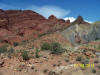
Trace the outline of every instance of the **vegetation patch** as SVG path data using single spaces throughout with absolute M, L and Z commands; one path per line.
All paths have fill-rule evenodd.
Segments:
M 13 43 L 14 47 L 18 46 L 20 44 L 17 42 L 15 42 Z
M 98 67 L 100 70 L 100 65 Z
M 100 49 L 100 45 L 98 45 L 98 49 Z
M 62 47 L 59 43 L 55 42 L 51 42 L 53 43 L 44 43 L 41 45 L 41 49 L 44 50 L 50 50 L 52 54 L 60 54 L 64 52 L 66 50 L 63 48 Z
M 12 57 L 12 53 L 13 55 L 15 51 L 13 48 L 11 48 L 7 51 L 8 55 L 8 58 L 11 58 Z
M 81 63 L 85 65 L 89 63 L 89 59 L 85 59 L 81 60 Z
M 51 47 L 50 50 L 51 48 L 51 53 L 54 54 L 59 54 L 64 52 L 66 50 L 64 49 L 63 49 L 59 43 L 53 42 L 55 43 L 51 43 Z
M 28 43 L 28 40 L 25 40 L 21 41 L 20 45 L 24 45 Z
M 24 61 L 25 60 L 29 60 L 28 51 L 23 51 L 21 55 Z
M 43 73 L 47 73 L 48 71 L 48 69 L 44 69 L 43 72 Z
M 45 33 L 43 34 L 37 35 L 40 37 L 45 36 L 47 34 Z
M 0 48 L 0 55 L 2 53 L 6 53 L 7 51 L 7 47 L 9 46 L 5 45 L 1 47 Z
M 76 61 L 82 61 L 83 57 L 81 56 L 77 56 Z
M 50 44 L 46 42 L 42 44 L 41 47 L 42 50 L 50 50 Z
M 9 55 L 10 54 L 14 53 L 14 49 L 12 48 L 11 47 L 8 51 Z
M 92 73 L 96 73 L 96 69 L 92 69 Z
M 38 49 L 36 49 L 35 56 L 37 58 L 41 57 L 39 55 L 40 50 Z

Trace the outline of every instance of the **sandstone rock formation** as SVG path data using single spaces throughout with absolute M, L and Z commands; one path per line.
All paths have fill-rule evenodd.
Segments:
M 4 10 L 0 9 L 0 27 L 2 30 L 1 34 L 0 35 L 0 36 L 4 37 L 3 34 L 3 33 L 6 34 L 10 34 L 6 36 L 7 39 L 9 36 L 10 35 L 14 35 L 14 39 L 16 37 L 20 37 L 22 39 L 27 39 L 31 37 L 36 37 L 34 38 L 38 37 L 38 35 L 45 33 L 49 31 L 50 32 L 56 31 L 65 27 L 69 25 L 71 23 L 69 22 L 64 22 L 66 21 L 62 19 L 58 19 L 53 15 L 52 15 L 47 19 L 39 14 L 33 11 L 29 10 Z M 4 40 L 6 39 L 1 39 Z
M 87 22 L 85 22 L 82 16 L 78 16 L 78 18 L 71 24 L 90 24 Z

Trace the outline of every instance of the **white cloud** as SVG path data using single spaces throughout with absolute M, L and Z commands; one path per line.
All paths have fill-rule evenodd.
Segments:
M 84 20 L 89 23 L 94 23 L 92 21 Z
M 27 6 L 23 8 L 22 6 L 21 8 L 18 6 L 14 6 L 2 3 L 0 3 L 0 9 L 18 9 L 31 10 L 35 11 L 40 14 L 46 17 L 47 19 L 50 15 L 54 15 L 58 18 L 62 18 L 66 16 L 70 13 L 70 10 L 66 10 L 57 6 L 53 6 L 49 5 L 45 6 L 47 5 L 43 6 L 39 6 L 33 5 Z
M 68 15 L 70 12 L 69 10 L 66 10 L 56 6 L 33 6 L 35 5 L 31 6 L 25 9 L 30 9 L 35 11 L 44 16 L 47 18 L 51 15 L 54 15 L 58 18 L 62 18 Z
M 70 13 L 70 10 L 66 10 L 57 6 L 53 6 L 49 5 L 45 6 L 47 5 L 43 6 L 39 6 L 33 5 L 27 6 L 23 8 L 22 6 L 21 8 L 18 6 L 14 6 L 2 3 L 0 3 L 0 9 L 21 9 L 28 10 L 32 10 L 46 17 L 47 19 L 50 15 L 54 15 L 58 18 L 62 18 L 66 16 Z
M 70 20 L 70 22 L 72 22 L 76 20 L 76 18 L 72 17 L 67 17 L 63 19 L 66 20 Z M 94 23 L 92 21 L 84 20 L 89 23 Z
M 64 20 L 68 20 L 68 18 L 71 22 L 75 21 L 76 18 L 72 17 L 67 17 L 65 18 L 63 17 L 67 16 L 70 12 L 70 10 L 66 10 L 57 6 L 50 6 L 52 5 L 44 6 L 35 6 L 37 5 L 26 6 L 26 8 L 20 8 L 19 6 L 15 6 L 9 5 L 2 3 L 0 3 L 0 9 L 18 9 L 31 10 L 35 11 L 40 14 L 46 17 L 47 18 L 51 15 L 55 15 L 57 18 L 64 18 L 64 19 Z M 86 22 L 93 23 L 92 21 L 85 20 Z
M 66 20 L 70 20 L 70 22 L 76 21 L 74 20 L 77 18 L 71 17 L 67 17 L 63 19 Z

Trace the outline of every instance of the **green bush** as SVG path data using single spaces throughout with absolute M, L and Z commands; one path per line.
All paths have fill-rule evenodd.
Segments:
M 14 49 L 12 48 L 11 47 L 8 51 L 9 55 L 10 54 L 14 53 Z
M 77 56 L 76 61 L 82 61 L 83 57 L 81 56 Z
M 50 44 L 48 43 L 44 43 L 41 45 L 41 49 L 44 50 L 50 50 L 52 54 L 59 54 L 64 52 L 66 50 L 64 49 L 63 49 L 59 43 L 55 42 L 51 43 Z
M 20 44 L 20 45 L 24 45 L 28 43 L 28 40 L 22 40 Z
M 96 69 L 92 69 L 92 73 L 96 73 Z
M 98 49 L 100 49 L 100 45 L 98 45 Z
M 14 47 L 18 46 L 20 44 L 17 42 L 15 42 L 13 43 Z
M 89 63 L 89 59 L 85 59 L 81 60 L 81 63 L 85 65 Z
M 37 58 L 41 57 L 39 55 L 40 50 L 38 49 L 36 49 L 35 56 Z
M 44 69 L 43 72 L 43 73 L 47 73 L 48 71 L 48 69 Z
M 100 70 L 100 65 L 98 67 Z
M 98 48 L 95 46 L 97 45 L 92 46 L 94 47 L 94 49 Z
M 0 48 L 0 53 L 4 53 L 7 52 L 7 47 L 9 46 L 5 45 L 1 47 Z
M 88 50 L 83 50 L 82 53 L 86 53 L 87 51 Z
M 11 48 L 7 51 L 8 55 L 8 59 L 9 57 L 11 59 L 13 52 L 14 54 L 14 50 L 15 49 Z
M 59 54 L 64 52 L 66 50 L 64 49 L 63 49 L 59 43 L 53 42 L 55 43 L 51 43 L 51 45 L 50 49 L 52 54 Z
M 91 57 L 92 58 L 94 58 L 93 54 Z
M 46 33 L 38 35 L 38 37 L 41 37 L 46 35 Z
M 50 50 L 50 44 L 48 43 L 44 43 L 41 45 L 41 49 L 44 50 Z
M 27 51 L 23 51 L 21 55 L 23 58 L 23 60 L 29 60 L 28 52 Z

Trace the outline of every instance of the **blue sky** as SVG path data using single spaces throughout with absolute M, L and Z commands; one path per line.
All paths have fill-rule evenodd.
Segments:
M 92 21 L 92 22 L 100 20 L 100 0 L 0 0 L 0 9 L 21 9 L 25 10 L 28 9 L 33 10 L 41 14 L 46 17 L 46 18 L 52 14 L 59 18 L 67 18 L 65 19 L 70 18 L 74 20 L 78 15 L 79 17 L 79 15 L 84 17 L 84 19 L 88 21 Z

